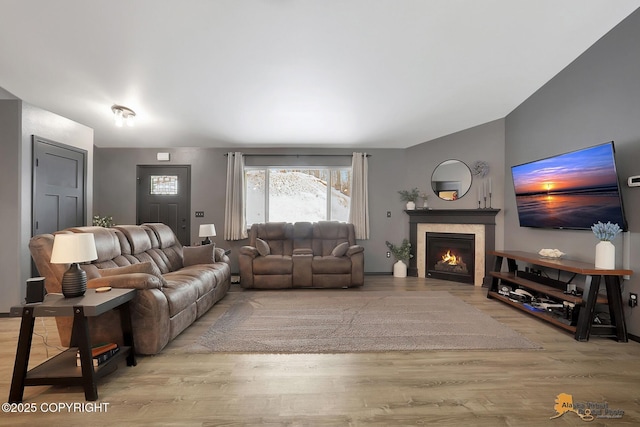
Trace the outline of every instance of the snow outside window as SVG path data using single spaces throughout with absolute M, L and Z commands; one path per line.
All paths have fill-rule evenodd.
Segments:
M 248 228 L 252 223 L 273 222 L 291 222 L 304 221 L 315 222 L 325 220 L 347 222 L 350 204 L 349 190 L 351 182 L 351 168 L 321 168 L 311 169 L 277 168 L 245 168 L 246 221 Z

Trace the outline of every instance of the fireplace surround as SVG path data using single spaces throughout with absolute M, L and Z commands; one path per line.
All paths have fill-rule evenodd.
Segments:
M 459 233 L 474 234 L 475 240 L 474 279 L 472 283 L 476 286 L 488 285 L 490 281 L 488 273 L 492 268 L 490 260 L 485 254 L 495 249 L 495 217 L 501 209 L 418 209 L 405 211 L 409 217 L 409 240 L 414 251 L 414 257 L 409 260 L 408 276 L 426 277 L 426 268 L 425 264 L 426 252 L 426 232 L 451 233 Z

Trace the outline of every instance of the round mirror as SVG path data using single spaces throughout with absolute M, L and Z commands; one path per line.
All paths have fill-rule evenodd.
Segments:
M 471 186 L 472 180 L 472 176 L 470 168 L 462 161 L 452 159 L 440 163 L 435 169 L 432 175 L 431 180 L 432 189 L 437 196 L 444 200 L 456 200 L 462 197 L 467 193 Z

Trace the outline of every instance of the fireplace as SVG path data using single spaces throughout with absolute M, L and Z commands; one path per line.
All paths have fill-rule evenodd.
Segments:
M 426 255 L 425 264 L 427 277 L 435 278 L 473 284 L 474 284 L 475 268 L 475 235 L 464 233 L 442 233 L 426 232 Z
M 475 271 L 474 286 L 488 285 L 492 279 L 488 274 L 493 268 L 493 258 L 484 255 L 495 249 L 495 218 L 500 209 L 418 209 L 405 211 L 409 217 L 409 241 L 415 250 L 414 257 L 409 260 L 408 276 L 427 277 L 426 264 L 426 232 L 474 234 L 475 238 L 475 255 L 473 262 Z

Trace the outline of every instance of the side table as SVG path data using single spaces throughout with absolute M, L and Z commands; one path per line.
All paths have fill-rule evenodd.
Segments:
M 17 403 L 22 401 L 25 386 L 49 385 L 83 385 L 86 400 L 93 401 L 98 399 L 96 380 L 115 370 L 117 361 L 125 357 L 128 366 L 135 366 L 136 362 L 129 303 L 135 296 L 135 289 L 114 289 L 99 294 L 93 289 L 88 289 L 83 297 L 67 298 L 60 294 L 47 294 L 43 302 L 12 307 L 9 313 L 13 316 L 22 318 L 9 398 L 9 403 Z M 60 316 L 74 317 L 70 348 L 28 371 L 28 367 L 35 319 L 37 317 L 57 317 Z M 116 308 L 120 314 L 124 345 L 114 356 L 102 365 L 94 367 L 92 361 L 88 318 L 96 316 Z M 81 359 L 81 367 L 75 366 L 78 351 Z

